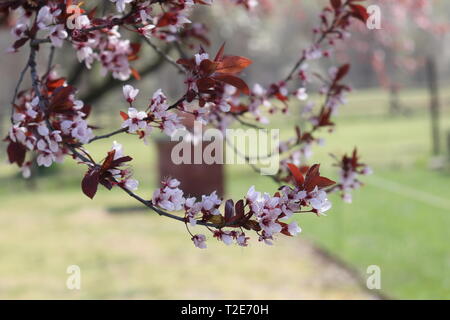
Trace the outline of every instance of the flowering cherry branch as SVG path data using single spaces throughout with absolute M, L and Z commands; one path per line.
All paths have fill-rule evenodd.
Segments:
M 295 214 L 313 213 L 320 216 L 332 207 L 327 193 L 339 191 L 346 202 L 351 200 L 350 191 L 362 185 L 358 176 L 370 173 L 370 169 L 360 161 L 356 151 L 335 161 L 341 173 L 338 183 L 320 175 L 318 164 L 306 165 L 313 144 L 322 142 L 314 136 L 322 128 L 334 128 L 331 119 L 350 88 L 342 83 L 350 68 L 348 64 L 333 68 L 325 75 L 309 72 L 307 61 L 330 56 L 335 41 L 345 39 L 352 17 L 365 21 L 367 13 L 359 0 L 331 0 L 320 16 L 320 25 L 313 31 L 318 37 L 309 48 L 305 49 L 289 75 L 283 80 L 264 87 L 256 83 L 251 90 L 239 74 L 253 63 L 245 57 L 226 55 L 223 45 L 212 59 L 203 47 L 192 57 L 181 49 L 180 44 L 195 39 L 208 44 L 203 26 L 188 27 L 190 10 L 197 5 L 211 5 L 213 0 L 177 0 L 155 1 L 112 0 L 120 16 L 111 13 L 97 18 L 95 10 L 86 11 L 73 1 L 48 0 L 38 2 L 8 1 L 0 5 L 0 10 L 18 14 L 17 22 L 11 30 L 15 40 L 10 51 L 16 51 L 29 42 L 29 59 L 19 78 L 12 102 L 12 126 L 6 138 L 9 162 L 19 165 L 25 178 L 30 175 L 31 160 L 25 161 L 28 153 L 36 154 L 37 165 L 49 167 L 55 162 L 62 162 L 67 154 L 88 168 L 81 182 L 82 193 L 94 199 L 100 185 L 108 189 L 118 187 L 130 196 L 158 214 L 184 223 L 196 247 L 206 248 L 206 235 L 191 233 L 190 227 L 203 226 L 216 238 L 228 245 L 234 242 L 241 246 L 247 246 L 249 238 L 246 232 L 254 232 L 260 240 L 270 245 L 277 235 L 294 236 L 301 231 L 296 221 L 287 222 Z M 274 152 L 289 155 L 282 160 L 279 172 L 271 178 L 281 186 L 273 195 L 258 192 L 252 186 L 245 196 L 236 201 L 220 199 L 215 191 L 198 199 L 185 196 L 177 179 L 167 178 L 148 201 L 135 193 L 139 184 L 134 178 L 130 164 L 132 158 L 124 154 L 123 146 L 115 142 L 102 161 L 95 161 L 85 147 L 92 142 L 125 133 L 135 135 L 147 143 L 153 131 L 158 130 L 170 136 L 183 127 L 180 114 L 189 114 L 202 123 L 224 130 L 236 121 L 245 126 L 256 128 L 267 122 L 266 113 L 289 112 L 289 99 L 308 100 L 307 84 L 315 80 L 321 84 L 320 92 L 325 98 L 318 112 L 314 112 L 314 106 L 308 101 L 302 113 L 309 121 L 309 131 L 296 127 L 296 136 L 279 144 Z M 104 135 L 95 135 L 87 121 L 92 107 L 77 98 L 77 89 L 63 78 L 58 76 L 52 66 L 54 50 L 61 47 L 64 41 L 70 43 L 78 58 L 88 69 L 96 62 L 101 64 L 103 75 L 109 73 L 115 81 L 126 81 L 132 76 L 139 79 L 139 74 L 130 64 L 137 58 L 141 46 L 121 37 L 121 28 L 137 34 L 164 59 L 176 67 L 185 77 L 186 90 L 182 97 L 170 104 L 161 89 L 156 91 L 145 109 L 134 105 L 139 90 L 126 83 L 123 87 L 123 94 L 129 109 L 120 113 L 123 120 L 122 127 Z M 36 55 L 40 46 L 51 44 L 47 72 L 39 76 L 36 64 Z M 178 61 L 173 60 L 165 51 L 154 44 L 153 39 L 168 43 L 175 43 L 181 57 Z M 26 71 L 30 72 L 33 87 L 19 92 Z M 255 1 L 228 0 L 247 9 L 254 9 Z M 74 5 L 81 10 L 75 18 L 69 15 Z M 295 80 L 301 83 L 300 88 L 291 89 L 287 86 Z M 330 48 L 321 48 L 326 39 Z

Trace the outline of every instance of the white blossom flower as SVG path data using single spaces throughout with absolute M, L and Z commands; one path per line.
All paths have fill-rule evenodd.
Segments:
M 137 109 L 133 108 L 129 108 L 128 111 L 128 119 L 123 122 L 121 127 L 124 128 L 128 128 L 128 132 L 130 133 L 134 133 L 138 130 L 145 129 L 147 126 L 147 122 L 143 119 L 147 118 L 147 113 L 142 111 L 138 111 Z
M 124 153 L 122 144 L 118 143 L 117 141 L 113 141 L 113 145 L 111 150 L 113 150 L 115 151 L 114 160 L 121 158 L 124 156 Z
M 331 203 L 327 198 L 327 194 L 326 192 L 322 190 L 318 190 L 317 186 L 313 191 L 308 194 L 309 198 L 308 201 L 312 208 L 318 211 L 318 213 L 323 213 L 327 211 L 332 207 Z
M 246 197 L 247 201 L 251 203 L 252 203 L 258 200 L 258 197 L 259 199 L 261 195 L 260 193 L 255 191 L 255 186 L 251 186 L 248 191 Z
M 37 158 L 37 164 L 40 166 L 50 167 L 55 160 L 56 160 L 55 156 L 51 153 L 47 152 L 43 152 L 39 154 Z
M 206 249 L 207 248 L 206 241 L 206 237 L 202 234 L 197 234 L 192 237 L 192 241 L 193 241 L 195 246 L 198 248 L 202 249 Z
M 298 88 L 300 89 L 296 90 L 295 94 L 297 98 L 301 101 L 304 101 L 308 99 L 308 94 L 306 92 L 306 88 Z
M 293 221 L 295 222 L 291 222 L 288 226 L 288 232 L 293 236 L 295 236 L 301 232 L 301 228 L 298 226 L 297 222 Z
M 54 46 L 60 48 L 63 44 L 63 40 L 67 38 L 68 34 L 63 24 L 59 24 L 50 28 L 50 34 L 49 36 L 51 41 Z
M 42 136 L 44 136 L 44 137 L 49 135 L 49 130 L 46 124 L 45 123 L 41 123 L 38 127 L 37 129 L 38 133 Z
M 177 211 L 182 210 L 185 203 L 185 199 L 183 196 L 183 191 L 178 188 L 179 181 L 175 179 L 164 182 L 165 187 L 155 190 L 152 198 L 152 202 L 156 205 L 166 210 L 171 211 Z
M 124 85 L 123 88 L 123 94 L 127 102 L 131 103 L 136 100 L 135 99 L 139 92 L 139 89 L 136 89 L 134 88 L 130 85 Z
M 209 54 L 207 53 L 204 53 L 200 54 L 195 54 L 195 61 L 198 66 L 199 66 L 202 61 L 208 59 L 209 59 Z
M 21 168 L 21 170 L 23 178 L 28 179 L 31 175 L 31 163 L 29 162 L 27 163 L 25 163 Z
M 152 35 L 152 30 L 155 29 L 156 26 L 152 24 L 149 24 L 141 28 L 139 28 L 139 32 L 145 36 L 146 38 L 150 38 Z
M 221 235 L 221 240 L 225 243 L 223 244 L 230 245 L 233 243 L 233 237 L 227 232 L 222 232 Z
M 213 215 L 218 215 L 221 213 L 220 212 L 217 208 L 221 205 L 222 201 L 217 195 L 215 190 L 208 196 L 204 195 L 203 194 L 201 204 L 202 202 L 202 209 L 209 213 Z
M 139 185 L 139 181 L 131 178 L 126 180 L 125 185 L 126 188 L 131 191 L 135 191 L 137 190 Z
M 245 233 L 241 232 L 243 233 L 238 234 L 236 238 L 236 241 L 239 246 L 248 246 L 248 239 L 250 238 L 246 237 Z

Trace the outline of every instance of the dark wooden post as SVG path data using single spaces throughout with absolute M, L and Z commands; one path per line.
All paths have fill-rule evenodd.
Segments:
M 181 187 L 187 196 L 195 197 L 200 199 L 201 195 L 207 195 L 216 190 L 219 197 L 223 197 L 225 192 L 225 186 L 224 167 L 223 163 L 219 163 L 207 164 L 202 162 L 201 164 L 195 164 L 194 145 L 190 142 L 184 142 L 172 141 L 167 137 L 156 141 L 158 150 L 158 158 L 159 180 L 157 185 L 165 178 L 169 177 L 176 178 L 181 182 Z M 186 149 L 191 149 L 191 159 L 190 163 L 175 164 L 171 157 L 172 149 L 180 143 L 184 144 Z M 194 132 L 194 117 L 188 114 L 183 114 L 183 123 L 189 131 Z M 202 142 L 200 147 L 202 156 L 206 146 L 210 143 L 206 142 Z M 220 156 L 223 160 L 223 154 L 224 150 L 220 150 Z
M 401 107 L 400 107 L 398 91 L 399 93 L 399 85 L 398 85 L 394 83 L 390 87 L 390 110 L 389 110 L 391 115 L 399 115 Z
M 450 165 L 450 129 L 447 133 L 447 146 L 448 158 L 447 160 Z
M 224 168 L 223 164 L 179 164 L 177 165 L 172 162 L 171 155 L 172 150 L 179 142 L 166 139 L 161 139 L 156 142 L 158 150 L 158 161 L 159 177 L 158 185 L 159 187 L 159 182 L 168 177 L 177 178 L 181 183 L 181 188 L 185 193 L 186 196 L 195 197 L 200 199 L 202 195 L 209 195 L 212 191 L 217 191 L 218 196 L 223 197 L 225 192 L 224 187 Z M 180 142 L 186 144 L 187 148 L 191 148 L 192 155 L 194 154 L 193 145 L 189 142 Z M 206 143 L 202 145 L 202 154 Z
M 430 115 L 431 119 L 433 155 L 440 155 L 440 128 L 439 124 L 440 106 L 439 102 L 438 81 L 435 58 L 428 57 L 427 62 L 427 76 L 428 84 L 430 99 Z

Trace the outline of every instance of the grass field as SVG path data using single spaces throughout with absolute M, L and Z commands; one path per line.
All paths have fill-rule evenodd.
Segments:
M 79 184 L 84 167 L 67 160 L 58 170 L 38 179 L 36 191 L 27 190 L 25 181 L 16 178 L 16 168 L 1 164 L 0 169 L 0 251 L 2 258 L 0 265 L 0 297 L 123 298 L 229 297 L 308 298 L 307 290 L 315 288 L 315 283 L 304 283 L 305 291 L 298 292 L 284 284 L 283 274 L 295 277 L 296 270 L 310 270 L 316 266 L 307 261 L 291 260 L 296 240 L 280 241 L 280 248 L 261 248 L 258 244 L 248 252 L 240 248 L 224 248 L 211 242 L 209 253 L 200 254 L 191 247 L 182 225 L 149 214 L 131 213 L 111 215 L 107 209 L 134 206 L 133 202 L 118 191 L 101 190 L 93 202 L 81 195 Z M 438 171 L 429 169 L 430 157 L 429 122 L 425 111 L 426 97 L 421 89 L 403 93 L 402 100 L 411 116 L 387 116 L 387 96 L 380 91 L 367 91 L 352 95 L 348 106 L 342 109 L 336 132 L 328 137 L 326 146 L 317 148 L 314 160 L 322 163 L 323 172 L 333 175 L 329 153 L 342 154 L 357 145 L 365 161 L 375 169 L 375 175 L 365 178 L 366 186 L 355 193 L 353 205 L 344 204 L 333 195 L 333 208 L 327 217 L 301 216 L 298 220 L 303 229 L 302 236 L 329 250 L 355 268 L 364 276 L 368 265 L 378 265 L 382 270 L 382 292 L 393 298 L 450 298 L 450 253 L 447 233 L 450 226 L 450 174 L 445 170 Z M 141 182 L 139 193 L 149 199 L 156 177 L 154 152 L 132 137 L 122 136 L 117 138 L 135 158 L 135 174 Z M 275 190 L 271 180 L 255 174 L 245 166 L 229 166 L 227 170 L 227 189 L 230 196 L 241 197 L 253 183 L 259 190 Z M 59 286 L 66 276 L 64 267 L 69 263 L 83 265 L 85 290 L 70 294 Z M 353 285 L 347 288 L 330 288 L 315 295 L 324 298 L 346 298 L 359 290 Z M 110 142 L 98 142 L 89 149 L 100 158 L 110 146 Z M 443 129 L 450 129 L 450 114 L 445 112 L 442 119 Z M 254 285 L 250 288 L 240 285 L 243 280 Z M 281 275 L 274 276 L 274 268 L 282 269 Z M 289 127 L 284 123 L 275 121 L 274 126 Z M 319 277 L 316 271 L 307 277 Z M 208 278 L 202 278 L 201 267 Z M 445 100 L 446 111 L 450 104 Z

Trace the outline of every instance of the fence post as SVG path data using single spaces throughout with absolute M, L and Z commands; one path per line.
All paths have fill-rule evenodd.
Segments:
M 392 84 L 389 89 L 390 89 L 389 93 L 390 101 L 390 109 L 389 111 L 391 115 L 399 115 L 400 113 L 401 108 L 400 106 L 398 93 L 399 91 L 399 86 L 396 84 Z
M 448 158 L 447 160 L 450 165 L 450 130 L 448 130 L 447 135 L 447 146 Z
M 438 82 L 435 59 L 431 57 L 427 57 L 427 76 L 429 92 L 430 100 L 430 114 L 431 120 L 433 155 L 440 155 L 440 133 L 439 120 L 440 108 L 439 101 Z

